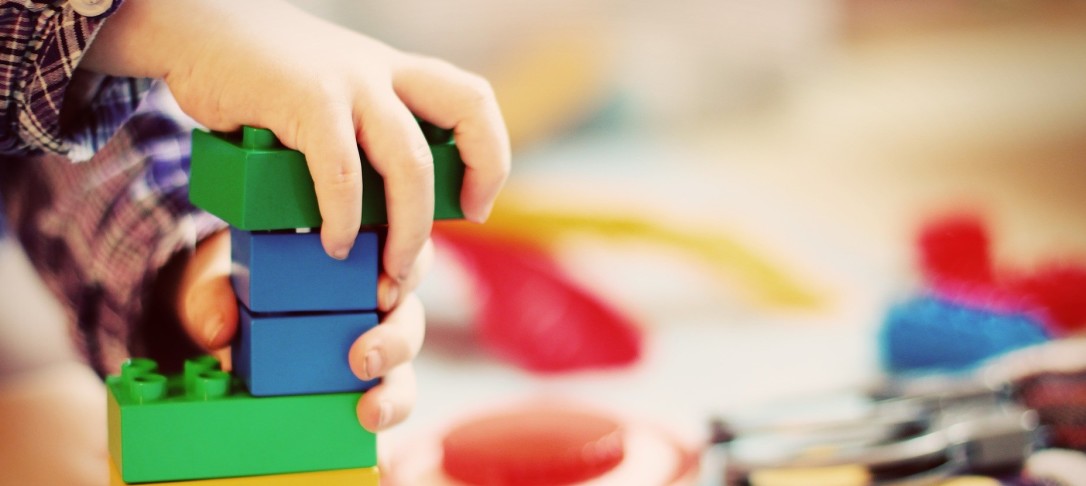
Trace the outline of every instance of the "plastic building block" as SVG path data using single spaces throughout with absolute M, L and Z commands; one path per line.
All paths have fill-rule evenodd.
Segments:
M 283 147 L 269 130 L 244 127 L 241 132 L 229 134 L 194 131 L 191 164 L 190 199 L 195 205 L 217 216 L 237 228 L 249 231 L 320 227 L 321 221 L 312 180 L 303 154 Z M 435 184 L 435 219 L 463 219 L 460 203 L 460 193 L 465 169 L 454 141 L 447 131 L 426 127 L 423 132 L 428 136 L 434 160 Z M 383 179 L 362 155 L 363 194 L 362 209 L 362 225 L 387 224 L 385 193 Z
M 377 306 L 377 285 L 380 251 L 377 233 L 364 231 L 358 235 L 354 248 L 345 261 L 334 260 L 327 255 L 321 245 L 319 233 L 249 232 L 231 228 L 232 280 L 235 293 L 244 305 L 255 312 L 352 311 L 374 311 Z
M 376 466 L 376 438 L 357 423 L 356 408 L 360 393 L 349 393 L 263 398 L 254 398 L 244 390 L 239 379 L 219 369 L 219 362 L 210 356 L 186 361 L 184 373 L 168 377 L 157 373 L 157 365 L 153 360 L 133 359 L 122 365 L 121 374 L 107 377 L 109 450 L 124 480 L 128 483 L 235 477 L 371 467 Z
M 239 310 L 240 321 L 236 340 L 232 347 L 232 361 L 235 373 L 245 381 L 252 396 L 270 396 L 355 391 L 365 390 L 375 385 L 377 381 L 362 381 L 353 374 L 348 363 L 348 353 L 351 346 L 360 335 L 377 325 L 379 319 L 375 313 L 279 314 L 273 315 L 255 314 L 240 305 Z
M 379 486 L 380 480 L 378 467 L 360 468 L 326 471 L 240 477 L 208 479 L 189 481 L 180 481 L 148 483 L 137 483 L 143 486 L 302 486 Z M 111 459 L 110 464 L 110 486 L 127 486 L 131 484 L 124 481 L 115 463 Z

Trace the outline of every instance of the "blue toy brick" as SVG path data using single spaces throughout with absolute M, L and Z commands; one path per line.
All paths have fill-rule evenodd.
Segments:
M 319 233 L 271 232 L 249 232 L 231 227 L 232 281 L 237 296 L 245 306 L 257 313 L 290 312 L 371 311 L 377 308 L 377 286 L 380 252 L 378 235 L 371 231 L 359 233 L 354 247 L 345 261 L 336 260 L 328 256 L 321 245 Z
M 1031 315 L 1002 313 L 962 305 L 927 295 L 914 298 L 891 308 L 880 328 L 878 337 L 883 368 L 893 372 L 914 372 L 967 370 L 989 359 L 1010 351 L 1047 341 L 1049 337 L 1041 323 Z
M 376 313 L 341 313 L 266 315 L 255 314 L 241 305 L 239 328 L 232 350 L 233 371 L 248 385 L 249 392 L 255 396 L 273 396 L 358 391 L 366 390 L 377 384 L 377 380 L 362 381 L 353 374 L 348 364 L 348 352 L 355 340 L 379 322 Z

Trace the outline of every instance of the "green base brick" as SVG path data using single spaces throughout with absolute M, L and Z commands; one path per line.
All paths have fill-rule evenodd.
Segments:
M 190 199 L 194 204 L 244 231 L 275 230 L 318 227 L 322 224 L 312 180 L 303 154 L 283 147 L 269 130 L 245 127 L 239 133 L 225 134 L 194 130 L 192 145 Z M 460 194 L 465 168 L 454 141 L 446 132 L 424 126 L 434 159 L 435 183 L 435 219 L 460 219 L 464 216 L 460 206 Z M 362 155 L 363 196 L 362 225 L 379 225 L 388 223 L 383 179 Z
M 371 467 L 376 465 L 376 437 L 358 424 L 356 406 L 361 393 L 344 393 L 258 398 L 250 396 L 236 377 L 220 370 L 218 361 L 210 357 L 186 361 L 184 374 L 168 377 L 156 373 L 157 365 L 152 360 L 134 359 L 124 364 L 120 375 L 107 377 L 109 449 L 126 483 L 152 482 L 261 475 Z

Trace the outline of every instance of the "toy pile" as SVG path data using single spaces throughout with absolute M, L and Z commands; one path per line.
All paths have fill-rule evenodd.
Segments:
M 932 221 L 921 232 L 918 239 L 919 259 L 925 287 L 920 294 L 892 308 L 886 317 L 879 335 L 883 365 L 891 373 L 966 370 L 1009 351 L 1042 343 L 1074 332 L 1086 324 L 1086 266 L 1060 261 L 1045 263 L 1030 271 L 1014 268 L 999 268 L 992 260 L 988 233 L 979 216 L 957 215 Z
M 377 285 L 384 226 L 387 222 L 383 179 L 363 158 L 363 227 L 347 260 L 331 260 L 321 247 L 318 228 L 321 223 L 312 181 L 303 154 L 283 147 L 269 130 L 245 127 L 235 135 L 194 131 L 190 193 L 191 202 L 231 224 L 232 283 L 239 302 L 240 323 L 232 348 L 233 374 L 222 370 L 219 361 L 209 356 L 187 360 L 180 375 L 163 376 L 152 359 L 132 359 L 123 365 L 120 375 L 107 377 L 111 484 L 288 485 L 378 485 L 376 437 L 359 425 L 355 409 L 360 396 L 377 382 L 360 380 L 351 372 L 347 357 L 352 342 L 377 323 Z M 435 219 L 462 219 L 459 201 L 464 167 L 450 132 L 422 124 L 435 160 Z
M 1004 451 L 1012 468 L 999 477 L 1014 485 L 1082 484 L 1086 467 L 1086 433 L 1082 423 L 1086 412 L 1086 341 L 1080 332 L 1086 324 L 1086 266 L 1069 259 L 1044 261 L 1030 269 L 1002 267 L 993 262 L 988 232 L 979 216 L 957 215 L 933 221 L 919 234 L 918 247 L 925 288 L 924 293 L 889 310 L 879 335 L 883 365 L 894 380 L 912 384 L 958 377 L 936 387 L 941 390 L 959 389 L 967 382 L 993 398 L 1001 411 L 1016 410 L 1026 427 L 1016 433 L 1028 430 L 1031 439 L 1025 447 L 993 442 L 988 449 Z
M 959 484 L 1032 486 L 1081 485 L 1086 473 L 1086 338 L 1072 335 L 1086 323 L 1086 267 L 1066 260 L 1042 264 L 1029 271 L 994 264 L 986 228 L 977 216 L 954 216 L 933 221 L 920 232 L 917 245 L 924 286 L 917 295 L 889 309 L 879 330 L 880 357 L 887 376 L 871 386 L 800 397 L 759 408 L 750 415 L 714 418 L 709 458 L 722 464 L 714 484 Z

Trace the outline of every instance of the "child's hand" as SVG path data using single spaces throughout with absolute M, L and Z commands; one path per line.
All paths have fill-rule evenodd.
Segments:
M 321 237 L 327 254 L 343 258 L 352 246 L 360 225 L 362 188 L 358 145 L 386 181 L 390 229 L 383 261 L 385 271 L 401 286 L 429 235 L 433 212 L 433 167 L 429 149 L 412 113 L 442 128 L 453 128 L 467 170 L 461 200 L 467 220 L 485 221 L 509 170 L 509 144 L 503 120 L 488 82 L 438 60 L 402 53 L 365 36 L 322 21 L 277 0 L 128 0 L 104 25 L 80 67 L 110 74 L 164 78 L 183 110 L 212 130 L 231 131 L 244 124 L 270 128 L 285 145 L 306 153 L 323 221 Z
M 485 221 L 509 170 L 509 143 L 502 118 L 488 82 L 438 60 L 403 53 L 366 37 L 315 18 L 279 0 L 128 0 L 104 25 L 79 67 L 107 74 L 163 78 L 185 112 L 212 130 L 232 131 L 244 124 L 270 128 L 285 145 L 305 153 L 314 182 L 322 220 L 321 240 L 328 255 L 345 259 L 360 228 L 362 187 L 359 145 L 385 181 L 389 226 L 379 290 L 380 308 L 388 312 L 382 324 L 359 339 L 350 350 L 351 369 L 364 378 L 385 377 L 359 404 L 360 421 L 373 431 L 403 419 L 415 399 L 410 361 L 421 346 L 424 326 L 422 308 L 411 294 L 429 255 L 427 247 L 434 207 L 432 155 L 413 114 L 441 128 L 452 128 L 467 169 L 460 202 L 468 220 Z M 223 233 L 203 242 L 185 265 L 176 295 L 178 313 L 191 336 L 211 350 L 230 343 L 237 326 L 237 308 L 229 280 L 228 237 Z
M 415 383 L 411 361 L 421 348 L 424 334 L 424 316 L 422 306 L 413 292 L 433 260 L 433 248 L 427 239 L 420 255 L 401 285 L 393 287 L 388 276 L 381 275 L 378 285 L 378 299 L 380 311 L 387 312 L 378 326 L 362 335 L 350 348 L 349 361 L 353 372 L 362 379 L 383 377 L 382 383 L 364 394 L 358 405 L 358 419 L 368 430 L 377 431 L 400 422 L 408 415 L 415 401 Z M 183 265 L 175 291 L 174 302 L 178 315 L 189 336 L 207 350 L 223 352 L 232 340 L 237 329 L 238 309 L 229 276 L 231 262 L 229 232 L 223 231 L 205 239 Z

